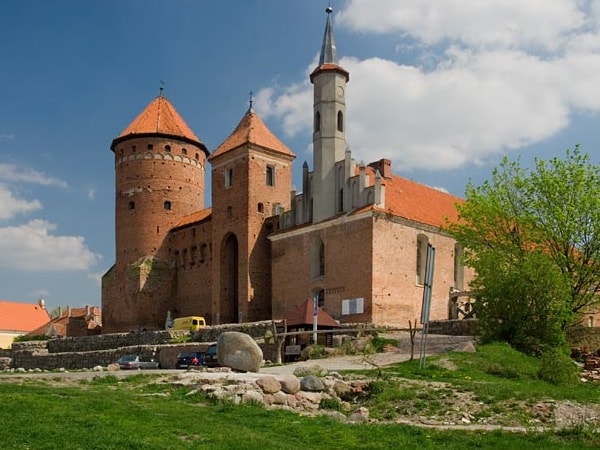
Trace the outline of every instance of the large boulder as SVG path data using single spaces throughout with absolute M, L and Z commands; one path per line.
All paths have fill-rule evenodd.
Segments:
M 223 332 L 219 337 L 217 343 L 217 357 L 219 365 L 229 367 L 234 370 L 246 372 L 259 372 L 263 359 L 263 354 L 260 346 L 256 343 L 252 337 L 247 334 L 239 332 Z

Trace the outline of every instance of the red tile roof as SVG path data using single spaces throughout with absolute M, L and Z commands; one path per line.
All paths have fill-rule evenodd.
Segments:
M 314 303 L 312 299 L 307 299 L 292 312 L 292 313 L 285 318 L 288 326 L 309 325 L 313 325 Z M 318 308 L 317 315 L 317 325 L 320 327 L 340 327 L 339 323 L 335 320 L 327 313 L 320 308 Z
M 207 208 L 187 215 L 182 218 L 176 225 L 174 228 L 178 228 L 181 227 L 202 221 L 210 217 L 212 212 L 212 208 Z
M 440 227 L 446 224 L 446 219 L 452 222 L 458 219 L 456 204 L 465 200 L 437 189 L 398 176 L 392 175 L 391 179 L 384 180 L 385 188 L 385 210 L 394 215 L 425 224 Z
M 46 309 L 37 304 L 23 303 L 0 300 L 0 330 L 7 331 L 28 332 L 48 322 L 50 318 Z
M 203 147 L 202 143 L 182 118 L 171 103 L 162 95 L 154 99 L 113 142 L 117 142 L 132 135 L 141 134 L 163 134 L 186 138 L 188 140 L 198 143 Z
M 333 63 L 324 63 L 317 67 L 310 75 L 310 81 L 313 82 L 315 76 L 323 72 L 327 72 L 328 71 L 333 72 L 337 72 L 345 76 L 347 83 L 349 80 L 349 72 L 342 67 L 337 64 Z
M 71 319 L 85 319 L 88 314 L 88 307 L 78 307 L 76 308 L 69 308 L 62 310 L 60 316 L 50 320 L 49 316 L 44 323 L 28 333 L 30 335 L 43 335 L 66 336 L 67 332 L 67 326 Z M 96 306 L 89 306 L 89 315 L 87 323 L 87 328 L 92 330 L 102 325 L 98 322 L 92 319 L 97 318 L 101 321 L 101 309 Z
M 236 148 L 249 143 L 295 158 L 294 153 L 285 145 L 271 132 L 258 115 L 251 108 L 244 116 L 230 136 L 221 144 L 217 148 L 209 158 L 212 159 Z

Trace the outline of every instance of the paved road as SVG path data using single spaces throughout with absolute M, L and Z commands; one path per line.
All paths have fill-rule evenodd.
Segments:
M 244 373 L 232 372 L 227 369 L 187 370 L 166 369 L 137 371 L 122 370 L 112 371 L 78 371 L 54 372 L 0 373 L 0 382 L 16 382 L 23 378 L 55 380 L 57 382 L 62 378 L 66 380 L 81 380 L 110 375 L 121 378 L 142 373 L 147 374 L 163 374 L 169 376 L 175 376 L 183 381 L 187 380 L 191 382 L 199 378 L 210 379 L 218 379 L 223 378 L 240 381 L 256 379 L 266 374 L 276 375 L 292 374 L 298 366 L 318 364 L 329 371 L 334 372 L 349 370 L 367 370 L 409 360 L 411 351 L 411 342 L 407 333 L 392 336 L 398 340 L 398 347 L 392 351 L 370 355 L 350 355 L 290 363 L 278 366 L 262 367 L 259 373 Z M 433 355 L 455 350 L 463 350 L 471 347 L 475 338 L 466 336 L 452 336 L 430 335 L 425 342 L 425 356 Z M 419 358 L 422 339 L 418 337 L 415 341 L 414 350 L 414 357 Z

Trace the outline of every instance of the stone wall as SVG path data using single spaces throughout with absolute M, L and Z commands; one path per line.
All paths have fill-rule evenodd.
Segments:
M 184 351 L 197 351 L 204 352 L 209 344 L 216 341 L 221 333 L 227 331 L 236 331 L 246 333 L 256 339 L 264 338 L 267 330 L 272 330 L 273 323 L 269 321 L 252 323 L 224 325 L 204 328 L 193 336 L 191 342 L 181 343 L 171 342 L 190 334 L 186 331 L 169 331 L 137 332 L 50 339 L 46 341 L 30 341 L 14 343 L 9 355 L 12 359 L 11 367 L 16 368 L 51 370 L 63 368 L 69 370 L 91 368 L 115 363 L 124 354 L 136 354 L 159 361 L 162 368 L 168 369 L 175 368 L 177 353 Z M 260 344 L 263 349 L 264 359 L 274 360 L 275 345 Z
M 429 333 L 432 334 L 448 335 L 463 336 L 477 336 L 477 319 L 458 319 L 455 320 L 429 321 Z

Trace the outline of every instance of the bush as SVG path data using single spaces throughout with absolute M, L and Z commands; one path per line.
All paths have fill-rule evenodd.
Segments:
M 343 405 L 339 398 L 322 398 L 319 404 L 319 408 L 329 410 L 337 411 L 342 412 L 343 410 Z
M 12 341 L 17 342 L 38 341 L 50 340 L 49 336 L 45 335 L 31 335 L 33 336 L 25 335 L 20 335 L 22 336 L 18 336 Z
M 566 385 L 575 383 L 578 378 L 578 369 L 574 362 L 562 349 L 548 348 L 542 352 L 540 357 L 541 367 L 538 373 L 538 377 L 542 380 L 555 385 Z

